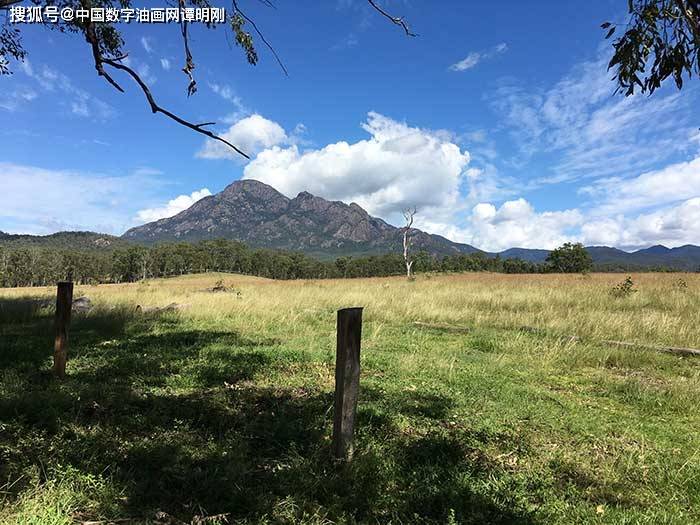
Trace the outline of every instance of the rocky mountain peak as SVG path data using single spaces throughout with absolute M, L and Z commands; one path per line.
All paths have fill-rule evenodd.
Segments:
M 244 179 L 233 182 L 224 189 L 221 194 L 228 197 L 239 196 L 253 197 L 260 200 L 288 200 L 286 197 L 271 186 L 259 181 L 251 179 Z
M 330 201 L 302 190 L 294 199 L 289 199 L 272 187 L 259 181 L 247 179 L 233 182 L 220 193 L 201 200 L 188 209 L 172 217 L 131 229 L 123 235 L 127 239 L 148 243 L 171 241 L 192 241 L 222 238 L 242 241 L 251 246 L 301 251 L 319 256 L 327 256 L 395 252 L 400 251 L 401 235 L 399 229 L 371 216 L 356 203 L 349 205 L 339 201 Z M 469 253 L 477 250 L 467 245 L 462 245 L 416 230 L 414 238 L 414 246 L 436 254 Z

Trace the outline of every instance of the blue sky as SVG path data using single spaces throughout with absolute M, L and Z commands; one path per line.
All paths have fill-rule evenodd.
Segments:
M 127 91 L 120 94 L 95 74 L 88 45 L 76 35 L 61 35 L 38 26 L 21 25 L 29 61 L 11 65 L 15 75 L 0 78 L 0 231 L 43 234 L 66 229 L 88 229 L 117 234 L 144 222 L 176 213 L 202 197 L 244 177 L 265 181 L 291 197 L 304 190 L 332 199 L 357 202 L 372 213 L 398 225 L 403 207 L 418 206 L 417 227 L 491 251 L 515 246 L 550 248 L 570 239 L 631 249 L 661 243 L 671 246 L 700 242 L 700 137 L 697 81 L 690 81 L 681 93 L 670 86 L 651 96 L 617 97 L 606 66 L 611 51 L 599 26 L 604 20 L 624 21 L 626 2 L 619 0 L 587 2 L 505 2 L 497 9 L 487 2 L 386 0 L 380 5 L 405 17 L 419 37 L 408 38 L 362 0 L 276 2 L 276 10 L 252 0 L 240 3 L 273 43 L 290 73 L 285 76 L 269 52 L 258 41 L 259 65 L 249 67 L 227 29 L 190 28 L 199 92 L 187 99 L 181 42 L 176 25 L 122 25 L 130 64 L 147 80 L 160 104 L 193 121 L 217 121 L 216 129 L 254 156 L 249 163 L 160 115 L 152 115 L 139 89 L 117 71 L 114 75 Z M 144 1 L 143 6 L 162 7 L 166 5 Z

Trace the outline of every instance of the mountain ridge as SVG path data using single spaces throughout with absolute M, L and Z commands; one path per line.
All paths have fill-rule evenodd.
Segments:
M 117 236 L 89 231 L 63 231 L 45 235 L 19 234 L 12 234 L 0 231 L 0 247 L 4 246 L 9 247 L 42 247 L 85 250 L 97 250 L 112 249 L 127 246 L 128 242 Z

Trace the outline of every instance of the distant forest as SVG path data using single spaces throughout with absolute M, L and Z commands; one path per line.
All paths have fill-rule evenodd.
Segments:
M 400 254 L 353 257 L 340 257 L 332 261 L 321 261 L 300 253 L 248 248 L 244 243 L 227 240 L 214 240 L 195 243 L 169 243 L 152 247 L 119 244 L 109 248 L 80 250 L 72 247 L 18 245 L 0 246 L 0 287 L 46 286 L 68 278 L 78 283 L 87 284 L 132 282 L 145 279 L 215 271 L 245 274 L 276 279 L 348 278 L 401 275 L 405 273 L 404 261 Z M 435 257 L 425 252 L 414 253 L 414 269 L 417 273 L 444 272 L 486 271 L 508 273 L 546 273 L 554 270 L 548 262 L 538 264 L 518 259 L 504 259 L 488 256 L 482 253 L 462 254 Z M 593 269 L 605 271 L 606 268 L 597 267 Z M 654 268 L 665 272 L 666 268 Z

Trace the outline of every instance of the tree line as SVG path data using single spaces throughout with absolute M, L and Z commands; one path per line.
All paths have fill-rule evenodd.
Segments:
M 196 243 L 171 243 L 148 247 L 136 245 L 101 251 L 68 249 L 52 247 L 0 247 L 0 287 L 44 286 L 68 279 L 81 284 L 119 283 L 205 272 L 224 272 L 245 274 L 276 279 L 349 278 L 401 275 L 405 273 L 405 261 L 402 253 L 353 257 L 346 256 L 330 261 L 317 260 L 302 253 L 250 248 L 241 242 L 226 240 L 209 240 Z M 538 264 L 519 259 L 503 259 L 479 253 L 435 256 L 423 251 L 413 255 L 413 267 L 417 273 L 483 271 L 511 273 L 580 272 L 590 270 L 592 265 L 589 255 L 581 245 L 566 245 L 552 252 L 545 263 Z

